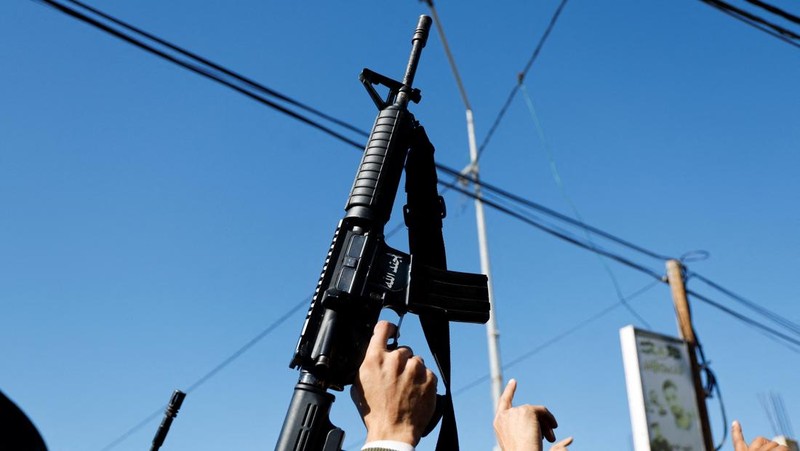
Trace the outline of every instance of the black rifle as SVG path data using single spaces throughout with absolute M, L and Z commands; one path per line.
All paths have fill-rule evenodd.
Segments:
M 354 381 L 382 307 L 391 308 L 401 315 L 409 312 L 418 314 L 446 388 L 446 395 L 437 399 L 437 411 L 444 416 L 441 435 L 451 435 L 446 449 L 457 449 L 457 439 L 449 385 L 449 321 L 485 323 L 490 315 L 485 275 L 446 271 L 441 225 L 444 214 L 444 201 L 437 193 L 433 149 L 424 132 L 407 108 L 409 101 L 419 102 L 421 95 L 412 85 L 421 52 L 426 43 L 431 22 L 429 17 L 421 16 L 412 39 L 412 51 L 402 83 L 365 69 L 359 77 L 380 111 L 374 125 L 345 208 L 346 214 L 337 227 L 290 366 L 300 370 L 300 378 L 295 388 L 276 448 L 280 451 L 340 451 L 345 433 L 330 422 L 329 414 L 334 398 L 329 389 L 340 391 Z M 384 228 L 389 219 L 405 164 L 409 202 L 403 211 L 409 228 L 410 255 L 389 247 L 384 240 Z M 377 83 L 389 87 L 389 93 L 384 101 L 374 88 Z M 436 416 L 428 430 L 439 420 Z

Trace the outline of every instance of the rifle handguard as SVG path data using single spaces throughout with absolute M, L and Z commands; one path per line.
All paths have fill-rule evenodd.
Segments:
M 380 111 L 374 125 L 345 208 L 348 217 L 356 218 L 378 224 L 385 224 L 389 218 L 403 168 L 408 142 L 406 134 L 414 117 L 405 110 L 395 105 L 391 105 Z M 395 149 L 394 153 L 389 151 Z

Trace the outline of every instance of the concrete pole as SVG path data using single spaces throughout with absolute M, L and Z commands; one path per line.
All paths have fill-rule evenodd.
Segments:
M 476 219 L 479 247 L 481 270 L 488 278 L 488 292 L 490 307 L 490 315 L 486 325 L 488 352 L 491 381 L 491 391 L 495 411 L 503 388 L 503 380 L 499 350 L 499 334 L 497 330 L 496 315 L 492 282 L 485 218 L 480 184 L 474 183 Z M 478 152 L 475 136 L 473 114 L 471 110 L 467 108 L 466 115 L 470 156 L 470 164 L 466 170 L 477 183 L 479 181 Z

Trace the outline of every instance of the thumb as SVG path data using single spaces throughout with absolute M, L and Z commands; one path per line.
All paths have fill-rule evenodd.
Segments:
M 517 383 L 515 379 L 510 379 L 508 383 L 503 392 L 498 400 L 497 411 L 507 410 L 511 408 L 514 394 L 516 389 Z

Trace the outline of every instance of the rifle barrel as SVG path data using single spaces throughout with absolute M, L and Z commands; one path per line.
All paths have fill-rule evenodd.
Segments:
M 403 106 L 407 105 L 409 99 L 409 95 L 415 75 L 422 50 L 426 44 L 432 20 L 429 16 L 421 15 L 419 19 L 417 27 L 412 38 L 412 49 L 403 80 L 403 86 L 400 91 L 397 101 Z

